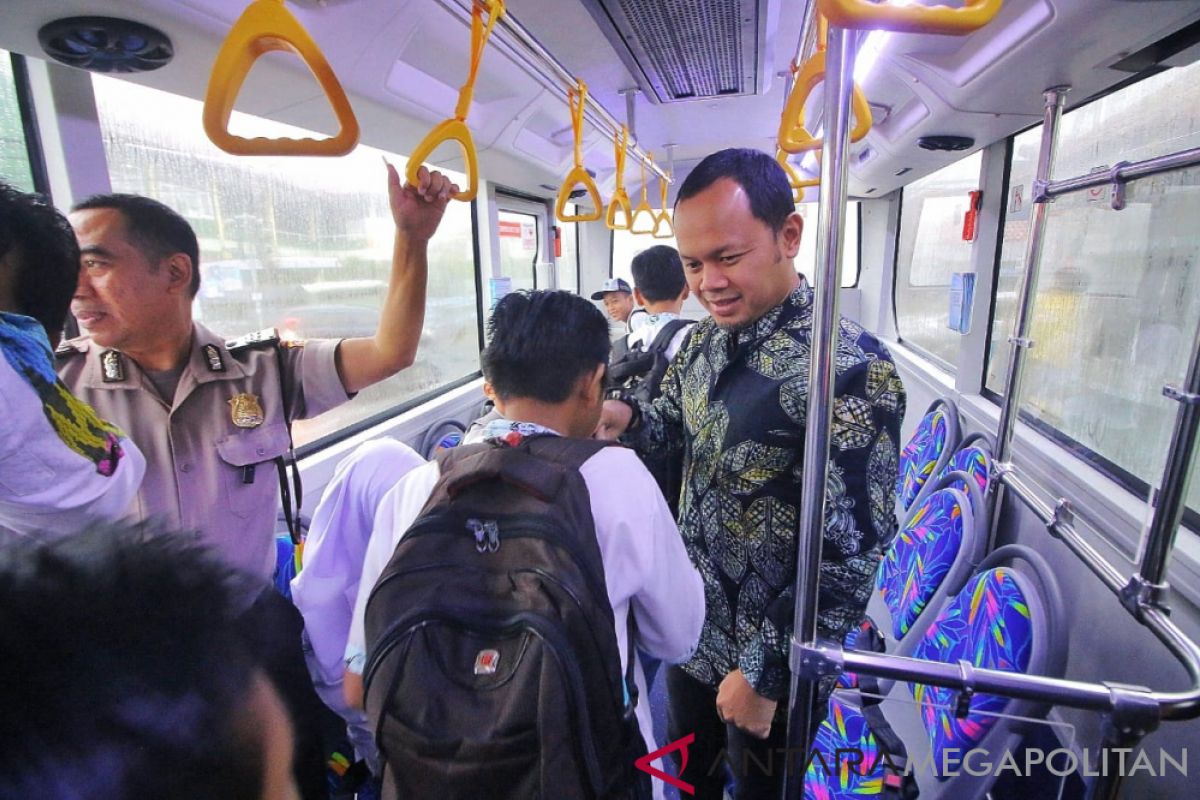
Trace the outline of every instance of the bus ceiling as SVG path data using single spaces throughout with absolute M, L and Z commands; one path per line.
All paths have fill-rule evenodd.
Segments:
M 871 32 L 861 39 L 856 75 L 876 118 L 872 132 L 851 148 L 850 193 L 879 197 L 960 157 L 957 153 L 922 150 L 917 140 L 931 136 L 969 136 L 977 149 L 1033 125 L 1040 119 L 1042 90 L 1055 85 L 1071 85 L 1070 105 L 1081 103 L 1140 73 L 1185 64 L 1196 58 L 1200 3 L 1171 0 L 1006 0 L 995 19 L 967 37 Z M 790 70 L 796 55 L 808 4 L 781 0 L 726 0 L 697 4 L 690 18 L 670 17 L 672 5 L 646 0 L 506 0 L 507 14 L 517 20 L 569 74 L 586 82 L 591 96 L 617 120 L 632 122 L 639 147 L 659 153 L 672 143 L 679 178 L 703 155 L 726 146 L 749 146 L 773 153 Z M 309 32 L 342 84 L 361 123 L 363 144 L 411 153 L 433 125 L 453 114 L 469 53 L 470 0 L 288 0 L 288 8 Z M 524 44 L 497 28 L 471 102 L 470 125 L 485 179 L 539 196 L 548 196 L 542 184 L 557 186 L 572 167 L 574 143 L 565 90 Z M 175 49 L 170 64 L 130 79 L 201 100 L 218 50 L 249 0 L 92 0 L 88 14 L 129 19 L 165 32 Z M 323 92 L 298 57 L 270 52 L 253 67 L 235 108 L 333 136 L 339 128 Z M 74 0 L 8 0 L 0 17 L 0 48 L 45 59 L 38 33 L 48 22 L 79 14 Z M 582 150 L 605 198 L 616 186 L 610 132 L 585 124 Z M 463 172 L 462 152 L 452 146 L 435 151 L 432 162 Z

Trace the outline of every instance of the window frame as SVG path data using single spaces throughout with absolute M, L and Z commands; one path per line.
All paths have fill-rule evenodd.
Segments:
M 35 191 L 53 200 L 45 157 L 37 122 L 37 116 L 25 55 L 9 52 L 9 57 L 12 70 L 14 86 L 21 120 L 28 163 Z
M 1017 408 L 1018 419 L 1053 444 L 1060 447 L 1122 488 L 1135 498 L 1148 503 L 1162 475 L 1154 475 L 1155 483 L 1141 478 L 1022 408 Z M 996 250 L 993 261 L 993 286 L 987 323 L 987 339 L 980 367 L 979 395 L 999 409 L 1006 395 L 987 386 L 987 377 L 993 353 L 992 347 L 995 330 L 1000 264 L 1002 256 L 1003 235 L 997 237 Z M 1005 141 L 1004 192 L 1000 211 L 999 224 L 1001 233 L 1007 220 L 1008 201 L 1016 138 L 1042 127 L 1045 122 L 1039 121 L 1011 134 Z M 1129 88 L 1167 70 L 1159 67 L 1151 67 L 1085 99 L 1075 106 L 1063 110 L 1063 116 L 1084 108 L 1098 101 Z M 1200 536 L 1200 510 L 1187 505 L 1185 501 L 1180 527 Z M 904 345 L 927 358 L 925 353 L 907 341 Z M 1164 468 L 1168 454 L 1165 450 L 1161 455 Z M 897 317 L 897 341 L 901 340 Z M 897 252 L 899 245 L 899 227 L 896 242 Z

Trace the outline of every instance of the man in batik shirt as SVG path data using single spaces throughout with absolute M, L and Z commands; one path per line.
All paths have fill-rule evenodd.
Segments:
M 737 778 L 736 798 L 778 798 L 784 771 L 744 770 L 748 753 L 766 765 L 771 751 L 785 746 L 789 643 L 791 639 L 814 293 L 793 266 L 803 229 L 785 174 L 771 156 L 754 150 L 727 150 L 709 156 L 694 169 L 680 189 L 674 215 L 677 241 L 690 288 L 712 316 L 696 325 L 665 375 L 662 396 L 652 404 L 609 400 L 598 435 L 617 435 L 643 453 L 680 452 L 684 471 L 679 526 L 689 553 L 705 581 L 706 618 L 696 656 L 669 674 L 672 739 L 696 733 L 683 779 L 696 787 L 696 798 L 722 797 L 723 770 L 714 762 L 724 750 Z M 843 318 L 837 343 L 832 436 L 820 583 L 819 633 L 839 639 L 863 617 L 877 563 L 896 529 L 892 491 L 896 479 L 900 428 L 905 408 L 905 392 L 887 349 L 863 327 Z

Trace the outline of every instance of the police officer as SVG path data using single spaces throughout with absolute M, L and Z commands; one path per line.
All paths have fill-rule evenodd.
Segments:
M 116 194 L 93 197 L 77 205 L 69 217 L 80 244 L 81 270 L 71 310 L 87 335 L 65 342 L 59 350 L 58 370 L 64 384 L 129 433 L 146 457 L 146 475 L 133 510 L 138 517 L 165 520 L 169 529 L 196 531 L 228 565 L 266 578 L 272 574 L 278 486 L 273 462 L 290 449 L 289 423 L 320 413 L 413 363 L 423 323 L 428 245 L 456 188 L 444 175 L 421 168 L 417 185 L 401 185 L 397 171 L 388 165 L 388 189 L 396 231 L 391 277 L 375 337 L 285 345 L 270 330 L 228 343 L 192 318 L 192 304 L 200 282 L 198 242 L 188 222 L 165 205 L 144 197 Z M 305 800 L 327 795 L 319 734 L 323 709 L 309 679 L 301 647 L 302 621 L 296 609 L 267 587 L 251 598 L 238 623 L 286 701 L 297 731 L 294 771 Z
M 192 319 L 192 305 L 200 281 L 198 244 L 193 230 L 181 216 L 157 201 L 134 195 L 99 195 L 77 205 L 69 217 L 80 241 L 82 269 L 71 309 L 87 335 L 63 343 L 57 368 L 65 384 L 128 433 L 146 456 L 147 472 L 135 509 L 138 516 L 164 519 L 171 528 L 197 531 L 230 565 L 264 576 L 271 575 L 279 486 L 274 461 L 289 451 L 289 423 L 330 410 L 360 391 L 413 363 L 424 317 L 428 241 L 435 232 L 455 186 L 444 175 L 421 168 L 419 184 L 401 186 L 396 170 L 388 165 L 389 197 L 396 228 L 392 272 L 378 330 L 373 338 L 279 343 L 271 331 L 228 342 Z

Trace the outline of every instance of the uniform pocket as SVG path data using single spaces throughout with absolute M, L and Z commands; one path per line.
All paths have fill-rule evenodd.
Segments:
M 241 430 L 216 441 L 217 450 L 223 464 L 222 473 L 230 510 L 239 517 L 247 517 L 257 513 L 266 505 L 272 508 L 278 505 L 276 468 L 272 461 L 288 452 L 289 438 L 285 423 L 270 423 L 251 429 Z M 249 468 L 253 468 L 253 481 L 247 482 Z

